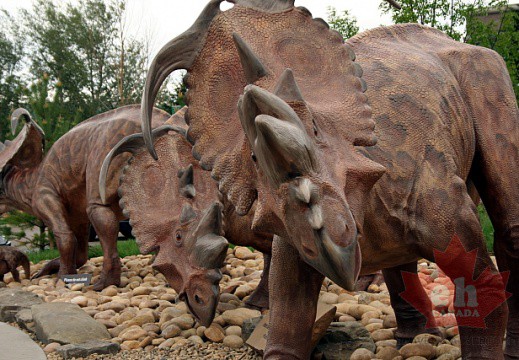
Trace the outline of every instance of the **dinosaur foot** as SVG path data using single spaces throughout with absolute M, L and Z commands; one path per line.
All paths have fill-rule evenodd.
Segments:
M 54 274 L 58 272 L 60 268 L 60 263 L 59 258 L 55 258 L 55 259 L 49 261 L 44 265 L 42 269 L 40 269 L 37 273 L 32 276 L 31 280 L 39 278 L 45 276 Z
M 262 312 L 269 309 L 269 298 L 268 291 L 262 290 L 258 287 L 247 299 L 245 302 L 245 307 L 252 309 L 261 311 Z
M 368 292 L 378 287 L 384 283 L 384 278 L 381 271 L 379 271 L 374 274 L 366 275 L 359 277 L 355 285 L 355 291 L 368 291 Z
M 93 287 L 94 292 L 95 291 L 100 291 L 104 289 L 109 286 L 114 285 L 119 288 L 121 282 L 120 277 L 121 276 L 114 276 L 113 274 L 109 275 L 101 274 L 101 275 L 98 281 L 96 281 Z

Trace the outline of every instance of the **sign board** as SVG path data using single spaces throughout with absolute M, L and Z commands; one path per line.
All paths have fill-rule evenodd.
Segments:
M 66 284 L 68 285 L 83 284 L 86 286 L 90 285 L 92 277 L 92 274 L 74 274 L 72 275 L 65 275 L 61 276 L 61 280 Z
M 317 306 L 316 321 L 313 327 L 312 336 L 312 348 L 316 346 L 318 342 L 325 334 L 327 329 L 333 320 L 336 312 L 336 307 L 332 305 L 319 302 Z M 258 324 L 246 343 L 248 345 L 261 353 L 265 351 L 269 325 L 269 314 L 267 314 Z

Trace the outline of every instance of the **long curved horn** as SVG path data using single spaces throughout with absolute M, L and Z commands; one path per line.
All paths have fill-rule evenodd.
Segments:
M 142 133 L 138 133 L 127 136 L 117 143 L 106 156 L 102 165 L 99 177 L 99 190 L 102 203 L 106 205 L 106 185 L 108 170 L 113 159 L 120 154 L 125 152 L 129 152 L 133 154 L 144 146 L 144 137 Z M 185 130 L 171 125 L 163 125 L 153 130 L 153 138 L 157 138 L 171 131 L 175 131 L 185 137 Z
M 30 114 L 26 109 L 22 108 L 19 108 L 14 111 L 13 112 L 11 116 L 11 133 L 14 135 L 19 123 L 19 119 L 23 117 L 24 121 L 28 124 L 30 124 L 33 126 L 41 133 L 42 137 L 42 143 L 43 149 L 45 146 L 45 134 L 42 128 L 33 120 L 31 115 Z
M 189 69 L 194 62 L 204 41 L 210 23 L 221 11 L 218 5 L 225 0 L 211 0 L 193 25 L 185 32 L 165 45 L 159 52 L 151 63 L 148 73 L 143 94 L 141 112 L 142 129 L 145 143 L 148 150 L 155 160 L 157 160 L 157 156 L 154 146 L 151 131 L 151 122 L 153 105 L 157 94 L 162 84 L 169 75 L 174 71 L 180 69 Z
M 397 2 L 394 0 L 386 0 L 390 5 L 399 10 L 401 9 L 401 5 Z

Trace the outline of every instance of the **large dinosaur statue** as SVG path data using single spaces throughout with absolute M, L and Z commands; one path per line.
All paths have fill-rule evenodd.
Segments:
M 231 201 L 239 215 L 246 215 L 254 207 L 253 230 L 274 234 L 270 282 L 271 322 L 265 359 L 305 359 L 309 357 L 310 331 L 323 274 L 350 289 L 361 269 L 359 243 L 363 253 L 362 273 L 383 268 L 398 316 L 398 337 L 406 337 L 424 329 L 426 317 L 397 298 L 404 285 L 400 271 L 416 272 L 416 260 L 422 257 L 434 260 L 434 250 L 444 251 L 456 233 L 467 251 L 477 249 L 476 267 L 462 261 L 443 269 L 449 275 L 477 276 L 487 267 L 496 271 L 486 250 L 474 204 L 467 192 L 466 181 L 471 178 L 489 211 L 496 228 L 496 253 L 500 266 L 511 270 L 508 288 L 511 293 L 506 355 L 510 359 L 518 357 L 519 240 L 516 231 L 517 211 L 513 199 L 519 199 L 514 173 L 518 163 L 519 126 L 517 106 L 504 62 L 492 51 L 455 42 L 436 31 L 414 25 L 383 28 L 354 38 L 347 44 L 321 20 L 313 19 L 308 10 L 294 7 L 292 0 L 234 0 L 235 6 L 224 12 L 219 9 L 221 0 L 211 0 L 191 29 L 164 46 L 151 64 L 143 99 L 143 131 L 150 153 L 156 157 L 149 124 L 153 102 L 162 82 L 174 69 L 187 69 L 189 140 L 194 143 L 193 154 L 219 183 L 220 191 Z M 486 329 L 460 325 L 463 357 L 467 359 L 503 359 L 502 343 L 508 311 L 501 277 L 482 283 L 480 291 L 493 294 L 498 306 L 486 319 Z M 379 141 L 377 147 L 354 147 L 375 145 L 374 126 L 360 66 L 355 62 L 354 48 L 365 65 Z M 371 192 L 372 186 L 384 173 L 378 162 L 386 165 L 387 173 Z M 359 151 L 377 161 L 367 161 Z
M 116 192 L 120 172 L 128 157 L 122 157 L 115 162 L 109 175 L 109 200 L 106 206 L 101 204 L 98 187 L 98 178 L 103 158 L 121 138 L 138 130 L 140 106 L 127 106 L 89 119 L 76 126 L 56 142 L 45 156 L 43 152 L 44 133 L 25 109 L 17 109 L 12 116 L 12 130 L 15 131 L 20 117 L 26 122 L 22 130 L 12 142 L 8 141 L 0 145 L 0 204 L 4 210 L 18 209 L 34 215 L 42 220 L 54 233 L 61 258 L 52 260 L 35 276 L 40 276 L 59 271 L 59 275 L 76 273 L 76 268 L 84 264 L 87 259 L 89 222 L 93 225 L 99 236 L 104 252 L 103 272 L 94 287 L 97 291 L 111 284 L 119 285 L 120 281 L 120 262 L 116 245 L 118 230 L 118 220 L 124 218 L 117 203 L 118 199 Z M 164 112 L 155 109 L 155 124 L 161 124 L 170 117 Z M 167 127 L 159 131 L 168 131 Z

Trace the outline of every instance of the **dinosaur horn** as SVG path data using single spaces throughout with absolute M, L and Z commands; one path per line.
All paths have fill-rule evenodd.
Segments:
M 1 142 L 0 143 L 0 152 L 4 150 L 6 146 Z
M 206 210 L 195 231 L 196 236 L 192 238 L 193 244 L 189 244 L 194 246 L 192 256 L 195 263 L 204 268 L 218 268 L 222 266 L 226 255 L 228 244 L 227 240 L 219 234 L 222 234 L 223 222 L 222 217 L 223 207 L 221 203 L 215 202 Z
M 19 120 L 22 116 L 26 123 L 31 125 L 41 134 L 42 140 L 42 148 L 46 147 L 45 146 L 45 134 L 42 128 L 33 120 L 31 115 L 26 109 L 22 108 L 18 108 L 12 113 L 11 118 L 11 133 L 14 134 L 19 123 Z M 8 145 L 8 142 L 6 141 L 5 145 Z
M 154 147 L 151 129 L 151 122 L 153 105 L 158 92 L 165 79 L 174 71 L 180 69 L 185 69 L 189 70 L 196 58 L 205 40 L 205 36 L 212 19 L 221 12 L 219 5 L 223 0 L 211 0 L 193 25 L 185 32 L 165 45 L 159 52 L 153 60 L 149 68 L 142 99 L 141 118 L 144 141 L 148 150 L 154 159 L 157 160 L 157 155 Z
M 258 57 L 254 53 L 247 43 L 237 34 L 233 32 L 233 38 L 238 51 L 247 82 L 251 84 L 260 79 L 268 74 L 265 68 Z
M 278 83 L 274 91 L 274 94 L 283 100 L 287 102 L 303 102 L 304 100 L 298 85 L 294 77 L 292 70 L 287 68 L 282 74 Z
M 182 224 L 186 224 L 188 223 L 195 218 L 196 218 L 196 214 L 193 208 L 189 204 L 185 204 L 182 209 L 180 219 L 180 223 Z
M 400 4 L 394 0 L 386 0 L 390 5 L 399 10 L 401 10 L 401 8 L 402 8 Z
M 181 195 L 188 198 L 194 198 L 196 193 L 194 186 L 194 176 L 193 165 L 189 163 L 188 169 L 179 171 L 178 177 L 180 178 L 179 187 Z
M 315 159 L 315 148 L 308 136 L 302 122 L 292 108 L 278 96 L 254 85 L 250 85 L 245 88 L 245 92 L 238 104 L 239 115 L 242 126 L 258 160 L 258 164 L 274 186 L 277 186 L 288 178 L 309 172 L 314 169 Z M 281 82 L 280 88 L 285 88 L 284 83 L 293 84 L 289 88 L 294 89 L 295 83 L 290 78 L 290 71 L 284 74 L 284 78 Z
M 112 148 L 105 158 L 102 165 L 99 177 L 99 190 L 102 203 L 106 204 L 106 186 L 108 170 L 113 159 L 120 154 L 125 152 L 129 152 L 133 154 L 145 145 L 144 138 L 142 133 L 136 133 L 128 136 L 124 138 Z M 185 130 L 169 125 L 164 125 L 153 130 L 153 136 L 157 138 L 171 131 L 177 132 L 185 136 Z

